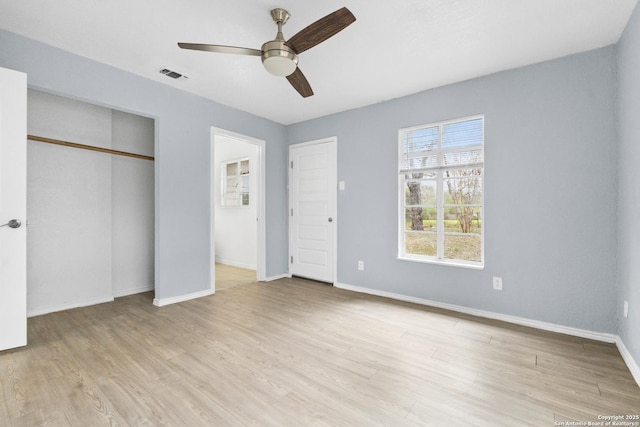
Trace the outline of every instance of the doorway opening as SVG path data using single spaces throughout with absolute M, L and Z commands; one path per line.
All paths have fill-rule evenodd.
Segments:
M 211 139 L 212 139 L 210 170 L 211 198 L 211 264 L 210 268 L 212 289 L 216 290 L 225 289 L 253 282 L 266 280 L 265 260 L 264 191 L 264 141 L 221 129 L 212 127 Z

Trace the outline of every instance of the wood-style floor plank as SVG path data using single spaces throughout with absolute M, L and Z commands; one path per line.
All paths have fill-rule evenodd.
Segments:
M 29 318 L 29 346 L 0 353 L 0 426 L 299 426 L 303 425 L 332 426 L 551 426 L 560 421 L 594 422 L 599 415 L 640 414 L 640 391 L 615 346 L 423 306 L 355 293 L 297 278 L 265 283 L 248 283 L 217 291 L 215 295 L 160 308 L 153 306 L 151 293 L 119 298 L 115 302 Z

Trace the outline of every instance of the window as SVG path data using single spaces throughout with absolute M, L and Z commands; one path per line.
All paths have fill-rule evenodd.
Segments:
M 482 267 L 484 262 L 483 237 L 484 124 L 484 116 L 478 116 L 399 130 L 399 258 L 404 259 L 476 267 Z
M 222 206 L 249 206 L 249 159 L 242 159 L 235 161 L 222 163 L 222 197 L 221 202 Z

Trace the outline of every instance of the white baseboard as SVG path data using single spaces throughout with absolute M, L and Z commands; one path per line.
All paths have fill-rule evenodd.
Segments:
M 105 296 L 101 297 L 94 298 L 72 302 L 68 302 L 61 304 L 31 309 L 27 310 L 27 317 L 33 317 L 37 316 L 70 309 L 88 306 L 110 302 L 113 302 L 114 300 L 113 296 Z
M 162 307 L 168 305 L 182 302 L 206 296 L 212 295 L 216 292 L 212 289 L 201 291 L 189 294 L 181 295 L 173 297 L 160 299 L 154 298 L 153 303 L 155 306 Z
M 291 275 L 290 275 L 286 273 L 284 274 L 277 275 L 275 276 L 267 277 L 265 281 L 268 282 L 273 281 L 284 278 L 291 278 Z
M 228 265 L 241 268 L 253 270 L 257 270 L 257 266 L 255 265 L 246 264 L 226 259 L 216 258 L 215 261 L 217 263 Z
M 630 370 L 632 375 L 640 387 L 640 367 L 633 357 L 620 337 L 618 335 L 616 342 L 618 349 L 626 364 Z
M 114 291 L 114 298 L 122 297 L 155 290 L 154 289 L 154 285 L 149 285 L 147 286 L 139 287 L 124 289 L 116 291 Z
M 334 286 L 338 288 L 403 301 L 440 308 L 480 317 L 492 319 L 548 331 L 609 343 L 615 343 L 633 377 L 640 387 L 640 367 L 626 347 L 622 340 L 618 335 L 595 332 L 587 330 L 575 328 L 514 316 L 481 310 L 414 297 L 367 288 L 354 286 L 341 283 L 335 283 Z
M 398 300 L 450 310 L 462 313 L 506 322 L 548 331 L 586 338 L 608 343 L 616 343 L 617 336 L 612 334 L 602 333 L 559 325 L 515 316 L 481 310 L 414 297 L 366 288 L 348 285 L 336 282 L 335 286 L 343 289 L 385 297 Z

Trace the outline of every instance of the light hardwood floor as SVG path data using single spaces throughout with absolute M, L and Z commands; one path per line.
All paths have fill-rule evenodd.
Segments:
M 220 290 L 256 282 L 256 271 L 254 270 L 237 267 L 220 263 L 216 263 L 215 266 L 216 286 L 216 290 Z
M 563 421 L 597 421 L 599 415 L 640 415 L 640 391 L 615 346 L 351 292 L 300 279 L 283 279 L 268 283 L 256 283 L 230 288 L 211 296 L 160 308 L 153 306 L 151 293 L 119 298 L 116 302 L 29 318 L 29 347 L 0 353 L 0 426 L 159 426 L 214 426 L 237 425 L 274 426 L 380 426 L 554 426 Z

